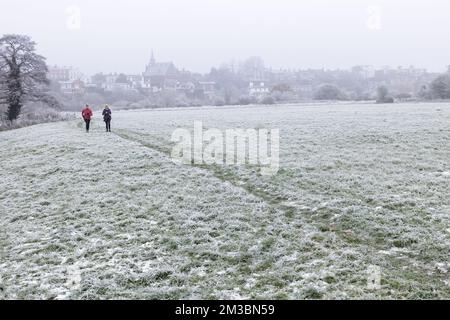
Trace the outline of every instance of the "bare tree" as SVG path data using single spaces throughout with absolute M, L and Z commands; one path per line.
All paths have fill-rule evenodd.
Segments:
M 240 73 L 244 75 L 246 78 L 251 79 L 261 79 L 265 78 L 265 67 L 263 59 L 259 57 L 255 56 L 247 59 L 243 62 L 240 69 Z
M 47 93 L 49 82 L 47 75 L 48 70 L 45 62 L 45 58 L 35 53 L 35 43 L 30 37 L 22 35 L 4 35 L 0 40 L 0 103 L 7 104 L 7 120 L 12 121 L 18 118 L 24 104 L 29 101 L 39 101 L 51 106 L 55 107 L 59 106 L 58 101 Z

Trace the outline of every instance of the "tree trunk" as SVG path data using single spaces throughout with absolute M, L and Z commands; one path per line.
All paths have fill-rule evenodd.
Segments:
M 12 70 L 8 76 L 7 103 L 8 103 L 7 116 L 8 120 L 12 122 L 17 119 L 20 114 L 23 103 L 22 98 L 23 94 L 22 85 L 20 77 L 20 72 L 17 70 Z

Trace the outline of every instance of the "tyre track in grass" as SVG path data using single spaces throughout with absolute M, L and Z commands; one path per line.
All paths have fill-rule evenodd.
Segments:
M 214 165 L 201 165 L 191 164 L 190 166 L 202 169 L 211 172 L 217 178 L 222 181 L 230 183 L 235 187 L 243 189 L 249 194 L 265 202 L 270 205 L 277 207 L 287 213 L 295 208 L 294 206 L 290 206 L 283 203 L 286 200 L 265 190 L 256 188 L 255 186 L 248 183 L 243 182 L 240 180 L 238 175 L 231 170 L 227 170 L 224 166 Z M 168 158 L 171 156 L 171 151 L 170 144 L 166 141 L 161 144 L 156 143 L 151 135 L 145 135 L 131 130 L 117 129 L 113 132 L 120 137 L 127 140 L 139 143 L 145 147 L 158 151 Z M 168 161 L 172 161 L 169 158 Z
M 238 188 L 242 189 L 247 193 L 263 201 L 273 208 L 283 213 L 283 217 L 279 218 L 289 225 L 289 221 L 294 221 L 294 217 L 299 218 L 303 225 L 308 225 L 316 230 L 320 230 L 320 224 L 324 221 L 317 221 L 312 217 L 307 216 L 303 214 L 299 215 L 295 215 L 296 212 L 302 212 L 297 205 L 290 205 L 286 196 L 272 193 L 267 190 L 260 188 L 250 182 L 243 181 L 239 175 L 232 167 L 228 169 L 223 166 L 213 165 L 199 165 L 191 164 L 191 167 L 196 167 L 208 171 L 221 181 L 229 183 Z M 339 246 L 347 248 L 352 248 L 357 250 L 365 255 L 364 259 L 367 264 L 377 264 L 380 257 L 380 252 L 384 248 L 373 243 L 366 243 L 363 241 L 356 241 L 344 230 L 326 230 L 337 235 L 341 242 Z M 171 152 L 171 144 L 163 139 L 155 137 L 149 134 L 145 134 L 126 129 L 118 129 L 115 133 L 122 138 L 139 143 L 146 147 L 157 151 L 161 153 L 169 159 Z M 385 262 L 386 267 L 390 266 L 395 269 L 388 272 L 394 272 L 399 276 L 396 271 L 400 266 L 405 267 L 404 256 L 392 255 L 394 256 L 383 256 L 382 258 Z M 430 275 L 426 275 L 425 271 L 427 267 L 422 265 L 414 256 L 410 256 L 408 260 L 416 266 L 418 262 L 421 266 L 413 267 L 414 271 L 407 277 L 417 277 L 412 274 L 417 274 L 418 279 L 422 276 L 431 280 Z M 392 283 L 397 284 L 394 279 Z M 423 278 L 419 281 L 423 282 Z
M 247 188 L 239 183 L 238 175 L 234 174 L 230 178 L 231 172 L 228 174 L 218 166 L 212 168 L 204 166 L 187 166 L 187 169 L 196 168 L 217 179 L 222 184 L 226 183 L 239 190 L 271 209 L 266 214 L 270 215 L 259 221 L 257 216 L 255 222 L 251 225 L 267 228 L 269 232 L 255 235 L 257 239 L 264 251 L 262 254 L 263 260 L 256 269 L 261 268 L 268 271 L 263 275 L 269 279 L 259 286 L 265 286 L 273 283 L 276 287 L 280 286 L 286 280 L 281 280 L 272 273 L 273 264 L 278 260 L 288 259 L 293 254 L 302 253 L 302 249 L 298 248 L 297 241 L 286 241 L 283 234 L 288 233 L 297 239 L 297 237 L 303 238 L 305 242 L 310 238 L 310 234 L 317 231 L 313 226 L 303 223 L 286 223 L 290 219 L 281 208 L 279 200 L 272 197 L 266 192 L 257 192 L 247 185 Z M 115 135 L 124 140 L 141 146 L 159 154 L 171 164 L 170 153 L 171 149 L 168 144 L 164 145 L 155 142 L 152 136 L 147 137 L 130 130 L 116 129 L 113 131 Z M 322 245 L 318 243 L 309 244 L 308 250 L 315 252 L 310 255 L 315 256 L 316 252 L 323 253 Z M 283 254 L 277 258 L 278 254 L 269 252 L 269 248 L 279 248 Z M 292 273 L 285 270 L 284 272 L 294 279 L 301 279 L 300 274 Z M 239 262 L 241 268 L 250 268 L 244 260 Z M 289 282 L 283 285 L 283 291 L 289 289 Z M 278 298 L 286 298 L 290 295 L 283 295 Z M 258 297 L 257 290 L 254 297 Z M 294 230 L 299 227 L 303 230 Z M 303 258 L 303 260 L 308 260 L 308 258 Z M 305 293 L 309 294 L 311 290 Z M 182 167 L 180 170 L 185 171 Z M 269 222 L 269 226 L 265 225 Z M 305 246 L 302 242 L 301 246 Z
M 267 271 L 272 270 L 270 266 L 278 260 L 288 260 L 284 263 L 292 266 L 293 273 L 287 275 L 285 271 L 276 276 L 269 273 L 267 282 L 279 286 L 287 280 L 283 278 L 293 278 L 288 284 L 295 285 L 299 280 L 308 282 L 312 280 L 302 280 L 301 272 L 293 271 L 299 266 L 290 258 L 299 255 L 300 264 L 307 270 L 311 267 L 310 263 L 318 263 L 325 257 L 335 254 L 323 246 L 322 240 L 316 241 L 312 235 L 319 232 L 315 226 L 307 222 L 303 215 L 293 215 L 295 208 L 284 205 L 282 199 L 278 199 L 264 189 L 256 189 L 251 183 L 242 183 L 238 174 L 221 166 L 191 165 L 185 166 L 200 169 L 210 174 L 222 183 L 227 183 L 249 195 L 268 205 L 272 212 L 270 222 L 271 235 L 261 238 L 261 245 L 265 251 L 270 251 L 270 249 L 279 248 L 284 254 L 275 258 L 277 254 L 272 253 L 273 257 L 264 261 L 257 267 Z M 128 129 L 115 129 L 114 133 L 121 138 L 158 152 L 171 162 L 170 156 L 171 148 L 169 143 L 159 138 L 157 143 L 153 136 L 139 133 Z M 303 298 L 322 298 L 325 293 L 319 292 L 311 286 L 305 285 Z M 314 266 L 322 271 L 317 274 L 323 273 L 330 267 L 325 264 L 321 267 Z M 293 296 L 287 295 L 282 295 L 277 298 L 286 299 Z
M 249 254 L 248 248 L 267 236 L 263 231 L 276 229 L 269 225 L 273 215 L 264 203 L 235 188 L 229 188 L 219 181 L 212 181 L 212 185 L 207 185 L 213 176 L 197 170 L 178 169 L 161 154 L 138 143 L 101 132 L 98 124 L 94 125 L 92 135 L 86 135 L 80 128 L 81 124 L 74 123 L 44 126 L 44 131 L 27 129 L 10 136 L 6 143 L 24 144 L 19 150 L 11 148 L 11 155 L 0 159 L 5 166 L 2 173 L 10 172 L 11 178 L 6 186 L 11 189 L 27 181 L 26 190 L 34 195 L 30 202 L 23 201 L 25 194 L 20 194 L 16 199 L 3 203 L 10 209 L 4 218 L 7 231 L 13 243 L 7 244 L 6 279 L 11 297 L 38 298 L 64 297 L 70 293 L 75 298 L 169 297 L 173 298 L 208 297 L 226 298 L 230 294 L 225 291 L 238 287 L 260 260 L 272 257 L 273 253 Z M 83 261 L 82 282 L 79 291 L 65 289 L 65 257 L 69 267 L 76 261 Z M 34 184 L 29 183 L 31 171 L 21 168 L 23 160 L 36 167 L 38 157 L 42 160 L 44 174 L 33 174 Z M 55 186 L 49 197 L 68 193 L 68 197 L 52 199 L 43 203 L 39 194 L 46 186 Z M 198 268 L 210 268 L 213 276 L 203 279 L 190 273 Z M 265 289 L 271 286 L 265 282 L 261 289 L 254 291 L 255 296 L 267 297 Z M 248 270 L 244 272 L 214 274 L 228 268 Z M 136 173 L 126 183 L 122 183 L 124 173 Z M 209 210 L 204 200 L 209 198 L 216 209 Z M 77 164 L 77 177 L 72 179 L 74 160 Z M 195 201 L 198 207 L 191 206 L 196 194 L 205 198 Z M 276 269 L 272 264 L 264 275 L 275 273 Z M 101 170 L 104 163 L 108 164 L 110 172 L 106 173 Z M 78 197 L 78 189 L 85 190 L 87 196 Z M 185 181 L 190 174 L 199 179 Z M 30 151 L 35 149 L 41 151 L 39 156 Z M 282 287 L 275 290 L 285 292 L 288 288 Z M 152 264 L 140 266 L 144 261 Z M 151 196 L 146 188 L 153 189 Z M 37 241 L 30 242 L 30 235 Z M 41 187 L 33 188 L 38 182 Z M 33 221 L 28 218 L 40 217 Z M 253 292 L 245 292 L 247 297 Z M 55 167 L 61 168 L 57 173 Z
M 239 278 L 250 275 L 253 271 L 261 274 L 261 281 L 258 281 L 258 288 L 253 291 L 247 291 L 248 297 L 269 297 L 261 292 L 285 292 L 285 295 L 277 297 L 304 297 L 293 295 L 290 291 L 292 282 L 302 281 L 302 272 L 293 271 L 299 264 L 290 259 L 298 253 L 301 257 L 301 265 L 305 262 L 305 268 L 309 273 L 319 267 L 308 265 L 311 260 L 319 260 L 324 255 L 328 255 L 320 243 L 302 243 L 310 240 L 310 232 L 316 232 L 313 227 L 305 224 L 288 223 L 285 215 L 274 206 L 269 205 L 268 202 L 245 191 L 239 184 L 230 183 L 224 184 L 229 181 L 225 179 L 218 179 L 214 181 L 216 177 L 211 170 L 207 170 L 193 166 L 180 167 L 172 163 L 168 156 L 170 148 L 155 144 L 154 139 L 150 140 L 150 146 L 146 146 L 137 140 L 144 139 L 126 131 L 127 139 L 117 134 L 117 141 L 124 153 L 128 151 L 126 146 L 130 145 L 130 150 L 136 147 L 141 147 L 158 156 L 154 159 L 159 162 L 164 162 L 175 171 L 192 173 L 193 177 L 187 174 L 186 179 L 193 178 L 187 184 L 197 181 L 220 185 L 225 189 L 229 186 L 236 190 L 231 192 L 239 196 L 242 204 L 246 204 L 246 198 L 253 199 L 248 205 L 251 215 L 239 224 L 238 229 L 224 234 L 230 237 L 225 244 L 231 248 L 242 239 L 247 239 L 243 247 L 238 250 L 238 256 L 228 256 L 226 248 L 224 253 L 220 252 L 217 260 L 222 262 L 221 266 L 235 265 L 243 271 L 232 277 Z M 241 220 L 239 210 L 234 210 L 228 213 L 228 220 L 232 225 Z M 97 123 L 93 125 L 93 140 L 109 134 L 100 133 L 100 127 Z M 229 207 L 227 193 L 219 197 L 224 201 L 223 207 Z M 183 235 L 184 239 L 180 243 L 188 242 L 193 239 L 191 233 Z M 260 204 L 267 208 L 272 208 L 263 212 L 255 211 Z M 288 266 L 276 264 L 287 259 Z M 256 250 L 262 250 L 256 255 L 247 249 Z M 284 238 L 283 234 L 289 234 L 291 241 Z M 101 140 L 89 142 L 92 147 Z M 304 255 L 303 249 L 306 245 L 308 253 Z M 201 180 L 207 176 L 213 180 Z M 84 136 L 81 130 L 78 136 Z M 311 294 L 311 289 L 304 294 Z M 312 279 L 305 282 L 312 283 Z M 251 227 L 246 231 L 240 231 Z M 231 179 L 224 174 L 225 178 Z

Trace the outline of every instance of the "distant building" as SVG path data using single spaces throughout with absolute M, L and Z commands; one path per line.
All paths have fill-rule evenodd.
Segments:
M 127 81 L 130 83 L 132 88 L 135 89 L 142 88 L 143 84 L 143 76 L 141 75 L 127 75 Z
M 215 92 L 215 90 L 216 82 L 212 81 L 200 81 L 199 83 L 198 81 L 198 86 L 200 90 L 201 90 L 206 94 L 214 94 Z
M 270 89 L 266 81 L 264 80 L 250 80 L 249 83 L 248 91 L 250 96 L 252 96 L 257 97 L 266 95 L 270 93 Z
M 354 66 L 351 71 L 352 71 L 352 75 L 353 74 L 360 78 L 367 80 L 367 79 L 371 79 L 375 77 L 375 71 L 373 67 L 368 65 L 364 65 L 360 66 Z
M 176 91 L 183 92 L 187 97 L 191 97 L 194 95 L 196 87 L 195 84 L 189 81 L 185 82 L 177 82 L 176 85 Z
M 58 84 L 62 93 L 67 95 L 84 94 L 85 90 L 85 83 L 83 74 L 76 69 L 72 67 L 66 67 L 52 66 L 48 68 L 47 78 L 51 81 Z
M 85 93 L 85 83 L 81 80 L 75 80 L 73 81 L 60 81 L 58 82 L 60 86 L 61 91 L 63 94 L 72 95 L 81 95 Z
M 92 77 L 89 86 L 91 92 L 94 87 L 107 91 L 134 91 L 141 87 L 142 83 L 142 76 L 130 75 L 121 74 L 115 73 L 109 74 L 98 74 Z
M 216 93 L 215 86 L 216 88 L 216 82 L 212 81 L 199 81 L 197 84 L 195 91 L 195 96 L 200 99 L 206 99 L 204 98 L 210 99 L 214 97 Z
M 82 80 L 83 76 L 81 72 L 80 72 L 76 69 L 72 67 L 64 67 L 52 66 L 48 68 L 48 72 L 47 76 L 49 80 L 56 82 L 61 82 L 59 81 L 65 82 L 69 81 Z
M 162 91 L 166 89 L 176 89 L 177 80 L 177 76 L 179 72 L 175 66 L 172 62 L 156 62 L 153 52 L 149 63 L 146 67 L 145 73 L 144 71 L 143 76 L 143 83 L 145 88 L 150 88 L 151 92 L 154 93 Z
M 132 88 L 131 84 L 127 83 L 124 83 L 113 82 L 109 83 L 105 83 L 102 87 L 107 91 L 127 91 L 132 89 Z
M 108 84 L 116 83 L 117 80 L 119 76 L 117 73 L 113 73 L 115 74 L 109 74 L 105 76 L 106 80 L 105 82 Z

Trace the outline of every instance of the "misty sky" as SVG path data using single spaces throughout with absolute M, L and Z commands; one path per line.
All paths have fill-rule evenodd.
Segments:
M 320 0 L 302 1 L 290 0 L 129 0 L 39 0 L 2 0 L 0 7 L 0 34 L 19 33 L 30 35 L 38 44 L 38 52 L 46 56 L 49 64 L 77 66 L 84 73 L 109 72 L 141 73 L 148 62 L 152 48 L 158 61 L 172 61 L 180 68 L 206 73 L 213 66 L 217 66 L 234 58 L 238 61 L 254 55 L 262 56 L 267 65 L 277 68 L 346 68 L 360 64 L 425 67 L 433 71 L 444 71 L 450 63 L 450 2 L 446 0 L 373 1 L 361 0 Z M 80 9 L 81 19 L 78 27 L 75 11 L 67 9 L 74 5 Z

